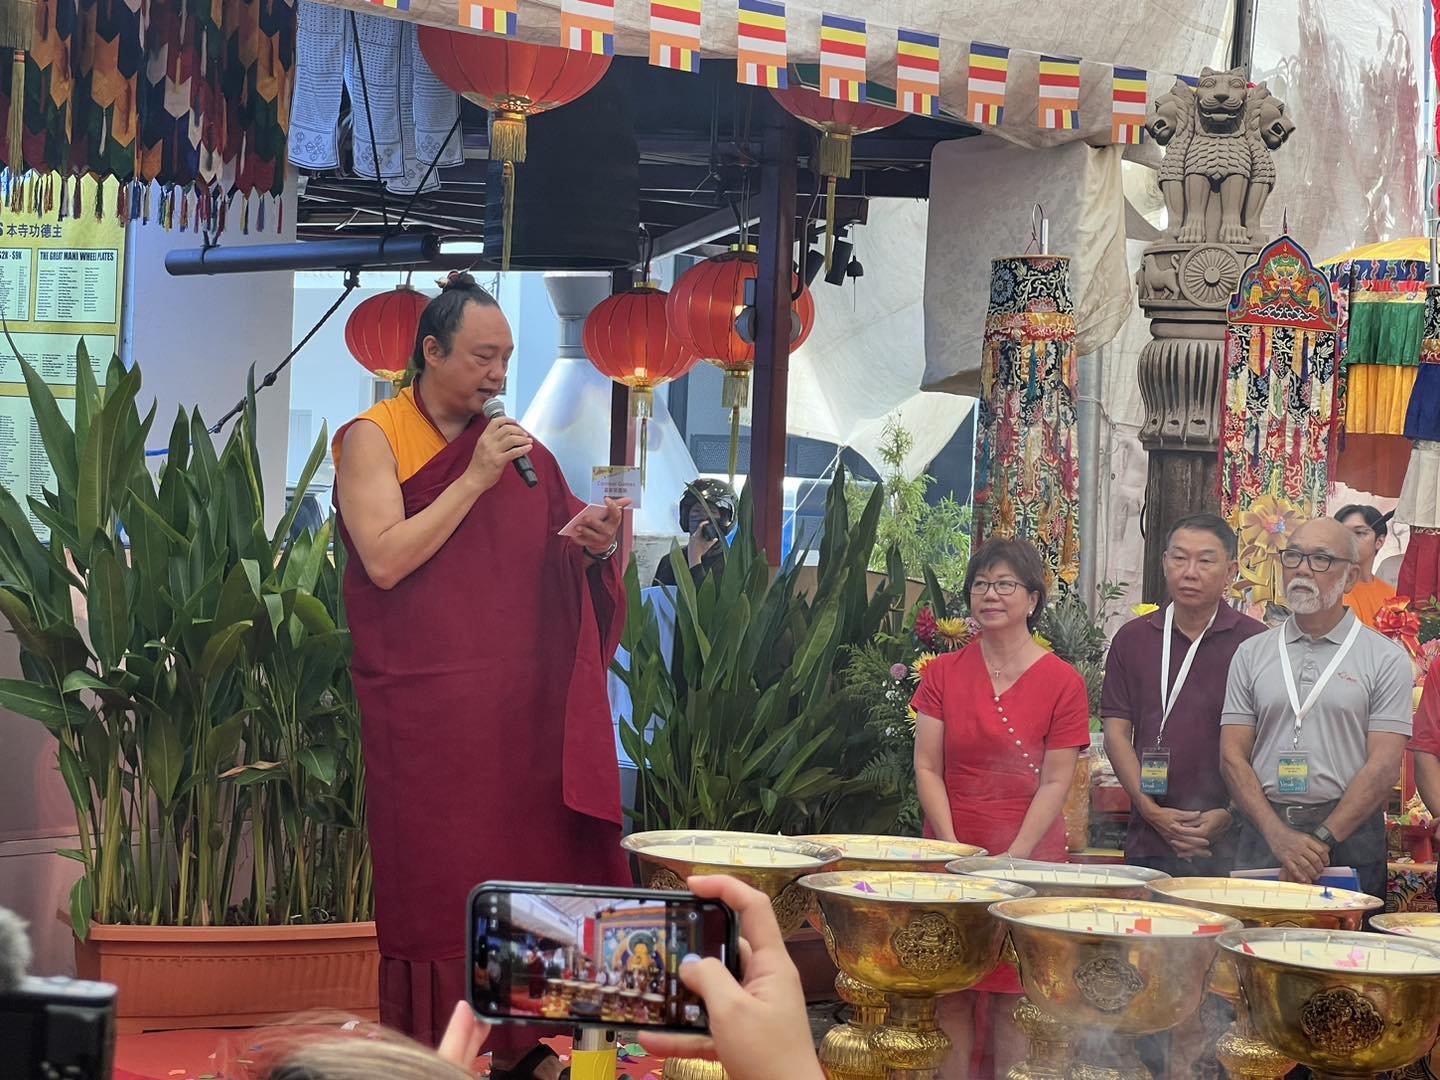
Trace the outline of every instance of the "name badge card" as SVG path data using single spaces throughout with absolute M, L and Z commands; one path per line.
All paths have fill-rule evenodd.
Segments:
M 1141 793 L 1152 796 L 1168 794 L 1168 775 L 1170 764 L 1170 750 L 1166 748 L 1154 748 L 1141 754 Z
M 1293 750 L 1278 755 L 1278 790 L 1281 795 L 1300 795 L 1309 793 L 1309 774 L 1308 751 Z
M 631 509 L 640 509 L 642 502 L 642 488 L 639 468 L 635 466 L 594 466 L 592 470 L 592 489 L 590 503 L 603 506 L 606 498 L 618 500 L 623 499 L 631 499 Z

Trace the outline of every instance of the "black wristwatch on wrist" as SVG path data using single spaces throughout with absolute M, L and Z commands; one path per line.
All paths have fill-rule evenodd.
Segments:
M 1310 835 L 1332 850 L 1338 843 L 1336 836 L 1323 824 L 1310 830 Z

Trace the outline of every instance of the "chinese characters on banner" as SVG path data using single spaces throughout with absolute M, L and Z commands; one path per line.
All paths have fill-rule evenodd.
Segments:
M 28 513 L 29 501 L 55 482 L 31 409 L 22 372 L 13 350 L 17 349 L 51 387 L 65 416 L 73 422 L 77 347 L 83 339 L 99 382 L 119 347 L 124 254 L 124 223 L 111 214 L 98 221 L 88 214 L 78 219 L 7 212 L 0 224 L 0 309 L 10 340 L 0 337 L 0 482 Z M 83 206 L 94 206 L 94 180 L 86 178 Z M 48 530 L 31 514 L 31 522 L 40 536 L 48 537 Z M 106 191 L 106 205 L 113 205 L 115 191 Z

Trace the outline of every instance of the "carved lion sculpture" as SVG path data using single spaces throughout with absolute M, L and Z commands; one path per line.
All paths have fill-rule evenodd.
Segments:
M 1188 84 L 1177 78 L 1171 90 L 1153 101 L 1149 107 L 1146 127 L 1157 144 L 1168 148 L 1161 165 L 1158 178 L 1168 217 L 1167 235 L 1174 239 L 1181 227 L 1184 210 L 1184 166 L 1186 153 L 1193 130 L 1196 109 L 1194 92 Z
M 1248 191 L 1242 217 L 1246 229 L 1253 234 L 1276 180 L 1275 168 L 1271 151 L 1279 148 L 1289 137 L 1295 126 L 1286 113 L 1284 103 L 1271 94 L 1266 84 L 1262 83 L 1250 90 L 1247 102 L 1246 121 L 1251 163 Z
M 1251 170 L 1251 144 L 1245 122 L 1249 92 L 1243 67 L 1220 73 L 1206 67 L 1195 90 L 1195 128 L 1186 148 L 1184 160 L 1185 196 L 1184 218 L 1178 237 L 1181 243 L 1198 244 L 1210 239 L 1227 245 L 1247 244 L 1250 238 L 1243 220 Z

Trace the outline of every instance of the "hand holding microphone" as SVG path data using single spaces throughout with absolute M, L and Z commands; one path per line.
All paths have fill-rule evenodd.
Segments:
M 470 467 L 485 492 L 499 481 L 506 464 L 513 464 L 528 487 L 535 487 L 538 481 L 528 456 L 533 448 L 533 439 L 512 419 L 506 416 L 503 401 L 494 397 L 485 403 L 483 412 L 490 422 L 476 444 Z

